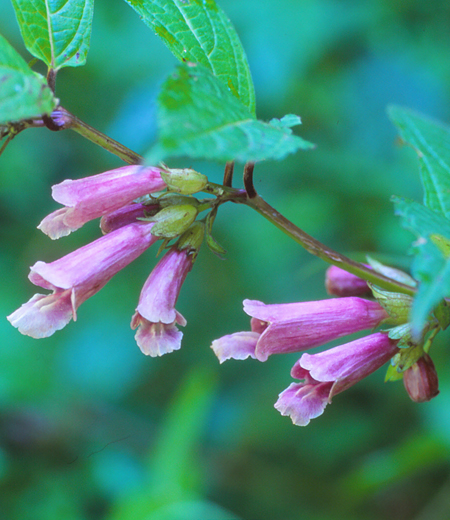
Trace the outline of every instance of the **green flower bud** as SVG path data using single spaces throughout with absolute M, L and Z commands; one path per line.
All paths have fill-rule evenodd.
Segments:
M 197 210 L 193 205 L 187 204 L 183 204 L 181 205 L 174 205 L 164 208 L 148 220 L 156 222 L 152 229 L 151 233 L 155 236 L 167 238 L 173 238 L 178 236 L 188 229 L 195 220 L 197 215 Z
M 171 169 L 161 170 L 161 177 L 167 185 L 170 190 L 181 194 L 188 195 L 199 192 L 207 185 L 208 181 L 206 176 L 187 167 L 186 169 Z

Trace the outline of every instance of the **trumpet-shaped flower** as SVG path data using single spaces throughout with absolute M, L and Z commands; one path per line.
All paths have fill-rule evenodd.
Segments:
M 251 332 L 240 332 L 225 336 L 213 342 L 212 347 L 220 362 L 231 358 L 238 359 L 244 359 L 250 356 L 261 361 L 266 361 L 271 354 L 278 353 L 298 352 L 310 348 L 324 344 L 334 339 L 359 331 L 376 327 L 384 320 L 388 318 L 387 312 L 376 302 L 354 297 L 318 301 L 267 305 L 258 301 L 244 300 L 244 311 L 251 316 Z
M 53 240 L 67 235 L 83 226 L 87 222 L 112 212 L 130 203 L 135 199 L 144 195 L 162 190 L 167 187 L 161 176 L 160 169 L 152 167 L 144 167 L 137 165 L 123 167 L 86 178 L 75 180 L 66 180 L 52 187 L 52 195 L 54 200 L 66 206 L 50 214 L 42 220 L 38 227 Z
M 131 322 L 132 329 L 138 328 L 135 337 L 138 345 L 144 354 L 156 357 L 179 349 L 181 345 L 182 333 L 175 325 L 186 326 L 186 319 L 174 308 L 182 285 L 188 273 L 192 269 L 193 260 L 187 249 L 180 251 L 174 247 L 161 259 L 152 272 L 143 286 L 137 308 Z
M 48 337 L 65 326 L 72 318 L 76 321 L 76 310 L 84 301 L 97 292 L 119 271 L 135 259 L 158 239 L 150 233 L 154 223 L 133 223 L 108 234 L 52 263 L 38 262 L 31 267 L 29 278 L 33 284 L 54 291 L 47 295 L 37 294 L 9 316 L 8 320 L 24 334 L 36 338 Z
M 379 368 L 398 352 L 397 341 L 391 340 L 386 333 L 376 333 L 314 355 L 304 353 L 294 366 L 291 372 L 293 378 L 304 380 L 300 383 L 293 383 L 281 393 L 274 407 L 283 415 L 289 415 L 294 424 L 303 426 L 308 424 L 310 420 L 321 415 L 333 396 L 347 389 Z

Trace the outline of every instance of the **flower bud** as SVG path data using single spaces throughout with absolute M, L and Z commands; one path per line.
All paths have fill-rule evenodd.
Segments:
M 163 209 L 154 216 L 146 220 L 151 221 L 156 223 L 152 229 L 152 234 L 155 236 L 167 238 L 173 238 L 178 236 L 188 229 L 195 220 L 197 215 L 197 209 L 193 206 L 189 204 L 183 204 L 181 205 L 170 206 Z
M 181 194 L 188 195 L 196 193 L 202 190 L 208 182 L 207 176 L 188 168 L 187 167 L 186 169 L 173 169 L 161 170 L 161 177 L 167 185 L 170 190 Z
M 423 402 L 428 401 L 439 394 L 438 383 L 438 376 L 433 362 L 429 355 L 426 353 L 415 363 L 405 371 L 403 379 L 405 388 L 412 400 L 416 402 Z
M 325 285 L 328 294 L 340 297 L 349 296 L 359 296 L 365 294 L 372 292 L 371 291 L 366 281 L 353 274 L 346 271 L 336 266 L 331 266 L 326 270 Z
M 154 214 L 159 210 L 159 206 L 157 204 L 147 205 L 140 203 L 132 203 L 102 217 L 100 221 L 100 228 L 103 234 L 111 232 L 119 228 L 137 221 L 146 218 L 150 215 Z

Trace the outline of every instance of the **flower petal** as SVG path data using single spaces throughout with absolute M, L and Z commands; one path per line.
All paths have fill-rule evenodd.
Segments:
M 329 394 L 333 383 L 307 384 L 309 383 L 291 383 L 288 388 L 279 394 L 279 398 L 274 406 L 283 416 L 290 416 L 294 425 L 305 426 L 313 419 L 321 415 L 328 403 Z
M 71 290 L 66 290 L 47 295 L 35 294 L 32 298 L 9 316 L 7 318 L 13 326 L 17 328 L 23 334 L 36 338 L 42 338 L 51 336 L 54 332 L 63 328 L 69 323 L 73 316 L 73 309 L 71 299 Z
M 151 322 L 142 317 L 138 312 L 134 314 L 131 324 L 132 328 L 138 327 L 135 337 L 137 343 L 142 352 L 146 355 L 153 357 L 161 356 L 174 351 L 180 349 L 183 333 L 177 329 L 175 323 L 165 324 L 160 322 L 156 323 Z
M 260 336 L 260 334 L 256 332 L 250 332 L 246 331 L 244 332 L 240 332 L 225 336 L 213 341 L 211 347 L 221 363 L 228 359 L 234 359 L 243 360 L 249 357 L 249 356 L 255 359 L 255 350 L 257 342 Z

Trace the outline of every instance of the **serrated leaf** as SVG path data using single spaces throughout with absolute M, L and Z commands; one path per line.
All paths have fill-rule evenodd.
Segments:
M 270 120 L 270 124 L 276 127 L 281 128 L 290 128 L 301 124 L 301 120 L 299 116 L 292 114 L 288 114 L 279 119 L 273 118 L 275 119 Z
M 0 124 L 5 124 L 10 122 L 14 122 L 39 116 L 43 114 L 50 114 L 57 104 L 57 102 L 51 90 L 48 86 L 44 78 L 31 70 L 23 59 L 5 39 L 0 34 Z
M 235 160 L 240 162 L 259 161 L 266 159 L 281 159 L 297 150 L 314 148 L 312 144 L 293 134 L 290 128 L 257 121 L 241 102 L 230 93 L 226 86 L 204 67 L 199 65 L 193 66 L 183 65 L 178 67 L 164 84 L 158 99 L 158 113 L 159 141 L 147 156 L 148 162 L 154 164 L 169 156 L 185 156 L 223 161 Z
M 255 97 L 254 88 L 249 67 L 245 53 L 237 33 L 226 15 L 216 4 L 214 0 L 125 0 L 142 18 L 145 23 L 159 36 L 174 55 L 179 61 L 198 63 L 208 67 L 249 110 L 253 115 L 255 112 Z
M 68 66 L 77 66 L 84 65 L 89 48 L 90 40 L 94 0 L 12 0 L 23 39 L 28 50 L 32 55 L 42 60 L 49 67 L 55 70 Z
M 415 337 L 419 336 L 429 314 L 442 299 L 450 295 L 450 258 L 431 240 L 434 235 L 438 234 L 447 240 L 450 235 L 450 221 L 443 216 L 416 202 L 397 198 L 393 198 L 395 204 L 396 214 L 402 217 L 402 225 L 416 235 L 417 239 L 413 244 L 413 252 L 415 256 L 412 266 L 414 278 L 420 282 L 418 290 L 413 303 L 411 317 L 412 332 Z
M 419 155 L 421 174 L 424 191 L 424 204 L 431 209 L 450 218 L 450 128 L 408 109 L 393 106 L 388 109 L 389 116 L 399 129 L 402 139 L 413 147 Z

